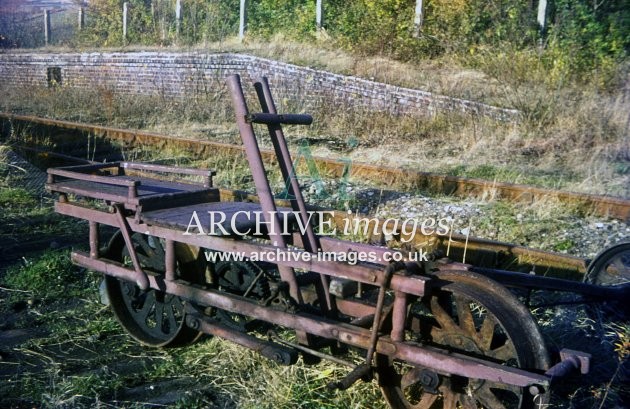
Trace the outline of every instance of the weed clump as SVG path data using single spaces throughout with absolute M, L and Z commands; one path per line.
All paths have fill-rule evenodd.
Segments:
M 22 265 L 11 267 L 1 279 L 2 285 L 17 290 L 31 292 L 34 297 L 41 299 L 64 298 L 72 298 L 81 295 L 83 289 L 82 276 L 78 274 L 77 268 L 71 263 L 68 251 L 47 251 L 37 258 L 29 260 L 24 258 Z

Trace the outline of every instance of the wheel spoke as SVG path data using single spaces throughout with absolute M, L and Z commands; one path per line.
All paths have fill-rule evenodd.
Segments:
M 477 409 L 477 406 L 474 399 L 471 397 L 465 394 L 460 394 L 459 397 L 459 401 L 463 408 L 464 409 Z
M 454 297 L 456 305 L 458 319 L 459 321 L 459 325 L 467 334 L 472 335 L 476 334 L 475 325 L 470 306 L 470 300 L 466 299 L 463 297 Z
M 151 247 L 146 239 L 142 238 L 135 241 L 135 244 L 134 248 L 138 254 L 142 254 L 146 256 L 148 260 L 150 260 L 156 256 L 154 249 Z M 140 248 L 141 252 L 137 250 L 139 250 Z
M 420 401 L 413 407 L 420 409 L 427 409 L 431 407 L 436 401 L 439 396 L 438 394 L 424 393 L 421 398 Z
M 151 268 L 152 266 L 153 261 L 150 256 L 147 256 L 142 253 L 139 253 L 138 251 L 137 256 L 138 260 L 141 266 L 147 267 Z
M 431 311 L 441 327 L 443 329 L 449 332 L 454 331 L 459 331 L 458 327 L 449 314 L 440 306 L 436 297 L 431 297 Z
M 178 300 L 173 300 L 175 301 L 171 302 L 172 307 L 175 313 L 177 313 L 180 317 L 184 315 L 184 306 L 182 302 Z
M 443 409 L 457 409 L 457 394 L 450 389 L 446 388 L 444 388 L 442 392 L 443 394 Z
M 164 303 L 162 302 L 156 302 L 155 315 L 156 326 L 161 332 L 163 328 L 164 316 Z
M 492 341 L 494 337 L 494 333 L 496 322 L 494 318 L 490 315 L 486 315 L 479 332 L 477 338 L 480 348 L 484 350 L 489 350 L 491 346 Z
M 434 342 L 438 342 L 443 339 L 445 333 L 447 332 L 442 329 L 437 327 L 432 327 L 430 333 L 431 338 Z
M 168 305 L 166 310 L 167 320 L 169 327 L 169 332 L 171 332 L 175 331 L 178 327 L 175 316 L 175 306 L 173 303 L 172 305 Z
M 156 302 L 155 297 L 155 292 L 151 290 L 150 292 L 144 294 L 144 300 L 142 308 L 138 312 L 137 314 L 141 321 L 146 323 L 146 321 Z
M 619 256 L 613 261 L 612 265 L 613 265 L 615 269 L 617 274 L 616 275 L 620 281 L 625 277 L 625 278 L 629 278 L 630 274 L 630 268 L 628 265 L 624 264 L 624 262 L 621 256 Z
M 406 388 L 419 382 L 421 373 L 421 369 L 413 367 L 415 368 L 411 369 L 405 373 L 402 377 L 400 382 L 403 389 L 407 389 Z
M 516 353 L 513 345 L 511 341 L 507 341 L 503 346 L 487 352 L 487 355 L 501 361 L 508 361 L 509 359 L 516 358 Z

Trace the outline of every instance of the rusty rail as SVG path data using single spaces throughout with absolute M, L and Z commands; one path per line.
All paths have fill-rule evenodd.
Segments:
M 461 177 L 441 175 L 426 172 L 360 163 L 352 163 L 349 176 L 379 182 L 387 185 L 412 189 L 421 189 L 436 193 L 461 196 L 491 194 L 498 198 L 521 202 L 531 202 L 544 198 L 554 198 L 564 203 L 575 205 L 587 212 L 617 219 L 626 222 L 630 221 L 630 200 L 611 196 L 575 193 L 516 184 Z M 244 147 L 239 145 L 166 136 L 154 133 L 116 128 L 30 116 L 0 113 L 0 120 L 5 123 L 21 123 L 25 125 L 38 125 L 85 132 L 100 138 L 118 142 L 126 146 L 142 145 L 152 146 L 158 149 L 169 147 L 186 150 L 192 157 L 205 158 L 218 152 L 234 155 L 244 155 Z M 335 177 L 341 177 L 346 168 L 346 163 L 327 158 L 315 157 L 314 159 L 320 169 Z M 275 160 L 275 153 L 271 150 L 261 149 L 261 156 L 266 161 Z

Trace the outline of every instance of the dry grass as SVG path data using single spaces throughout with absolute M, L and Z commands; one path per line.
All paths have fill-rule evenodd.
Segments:
M 410 87 L 421 88 L 449 95 L 469 98 L 522 110 L 524 119 L 518 123 L 500 123 L 481 117 L 446 113 L 430 117 L 409 115 L 399 116 L 364 111 L 344 106 L 321 106 L 311 111 L 316 123 L 310 128 L 293 128 L 287 131 L 290 144 L 308 138 L 314 152 L 325 157 L 347 157 L 353 160 L 443 173 L 572 190 L 580 192 L 630 197 L 630 122 L 626 113 L 630 111 L 630 99 L 622 84 L 617 90 L 600 91 L 597 84 L 563 84 L 562 79 L 543 71 L 535 54 L 486 54 L 474 57 L 479 71 L 467 69 L 452 56 L 411 65 L 398 62 L 379 56 L 356 56 L 334 49 L 325 39 L 313 44 L 294 43 L 279 36 L 267 44 L 250 40 L 241 43 L 234 39 L 190 48 L 172 48 L 171 51 L 242 52 Z M 189 95 L 185 101 L 145 96 L 119 96 L 106 89 L 78 90 L 4 89 L 0 109 L 80 121 L 147 130 L 172 135 L 239 143 L 225 87 L 218 87 L 215 94 Z M 304 101 L 297 98 L 282 109 L 303 111 Z M 116 51 L 134 51 L 133 46 Z M 263 143 L 270 144 L 261 131 Z M 51 51 L 71 51 L 67 49 L 47 49 Z M 620 66 L 620 74 L 628 69 Z
M 500 123 L 487 118 L 454 114 L 442 114 L 430 117 L 408 115 L 395 117 L 389 114 L 368 112 L 346 107 L 322 106 L 314 111 L 315 123 L 311 128 L 291 128 L 286 131 L 291 146 L 307 139 L 314 154 L 325 157 L 348 158 L 357 161 L 508 182 L 521 183 L 591 193 L 630 197 L 630 144 L 628 138 L 628 120 L 623 115 L 630 110 L 630 103 L 619 96 L 603 95 L 592 92 L 577 95 L 577 100 L 563 105 L 559 103 L 553 108 L 557 114 L 552 120 L 527 120 L 520 123 Z M 40 89 L 5 89 L 3 94 L 12 96 L 0 102 L 1 110 L 86 122 L 100 123 L 110 126 L 145 130 L 170 135 L 232 143 L 240 143 L 227 98 L 223 94 L 190 98 L 185 104 L 180 100 L 162 100 L 157 97 L 112 95 L 108 90 Z M 271 146 L 265 130 L 258 133 L 264 146 Z M 540 121 L 548 122 L 544 127 Z

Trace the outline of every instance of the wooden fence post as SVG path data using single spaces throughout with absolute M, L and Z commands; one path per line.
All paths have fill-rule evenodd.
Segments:
M 414 21 L 413 35 L 414 39 L 419 37 L 423 22 L 423 1 L 421 0 L 416 0 L 415 12 Z
M 123 43 L 126 43 L 127 35 L 127 27 L 128 7 L 128 2 L 124 2 L 123 5 Z
M 239 27 L 239 40 L 243 41 L 245 34 L 246 30 L 247 18 L 247 10 L 246 12 L 247 1 L 245 0 L 240 0 Z
M 48 46 L 51 41 L 51 27 L 50 12 L 47 8 L 44 11 L 44 36 L 45 46 Z

